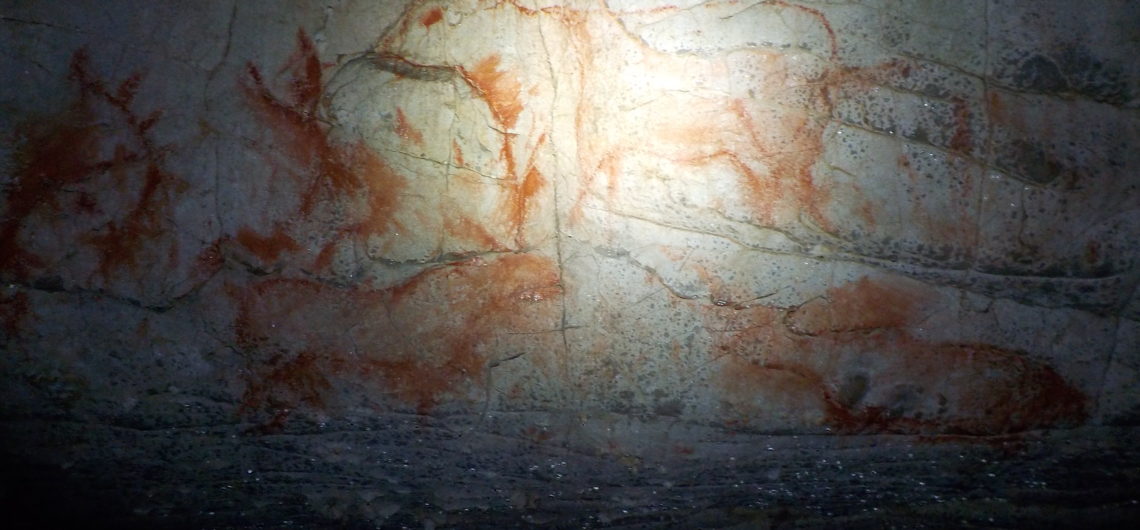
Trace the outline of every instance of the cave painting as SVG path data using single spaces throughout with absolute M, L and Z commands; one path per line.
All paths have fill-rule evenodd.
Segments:
M 303 409 L 335 412 L 351 406 L 394 407 L 429 413 L 442 402 L 479 403 L 491 398 L 485 385 L 490 368 L 507 357 L 516 357 L 556 345 L 561 289 L 555 266 L 549 259 L 525 254 L 508 254 L 496 257 L 466 259 L 431 267 L 399 284 L 384 289 L 339 287 L 306 280 L 269 279 L 244 286 L 228 285 L 224 291 L 237 305 L 233 323 L 234 343 L 247 362 L 247 385 L 242 400 L 242 409 L 271 426 L 279 426 L 293 410 Z
M 30 120 L 19 129 L 14 157 L 15 177 L 5 196 L 5 215 L 0 227 L 0 277 L 7 281 L 37 284 L 50 289 L 90 289 L 111 293 L 144 305 L 161 306 L 207 279 L 218 267 L 209 257 L 216 251 L 210 240 L 191 245 L 177 233 L 175 205 L 184 199 L 191 184 L 167 168 L 172 146 L 161 144 L 153 131 L 163 118 L 162 109 L 142 110 L 134 99 L 147 79 L 142 72 L 133 72 L 117 83 L 102 77 L 94 70 L 88 49 L 79 49 L 71 58 L 68 78 L 75 91 L 74 99 L 59 113 Z
M 435 138 L 421 111 L 389 102 L 392 152 L 430 151 L 437 142 L 445 146 L 445 181 L 455 186 L 480 173 L 470 159 L 477 150 L 490 154 L 494 187 L 469 187 L 496 207 L 480 212 L 451 197 L 441 213 L 410 202 L 412 176 L 394 168 L 390 156 L 362 139 L 335 138 L 322 120 L 325 71 L 307 34 L 298 32 L 296 53 L 280 71 L 288 74 L 278 97 L 257 66 L 250 65 L 240 86 L 258 121 L 269 128 L 275 147 L 263 149 L 276 177 L 285 177 L 297 189 L 294 212 L 259 227 L 242 227 L 234 240 L 262 266 L 308 253 L 304 266 L 320 274 L 339 247 L 402 232 L 412 237 L 466 240 L 466 252 L 434 251 L 420 273 L 384 286 L 336 286 L 299 278 L 268 279 L 225 290 L 237 306 L 234 342 L 250 364 L 242 408 L 280 420 L 300 406 L 326 410 L 356 399 L 343 391 L 346 386 L 427 412 L 446 402 L 477 401 L 487 369 L 502 353 L 502 338 L 522 329 L 558 336 L 565 318 L 558 261 L 522 251 L 542 242 L 527 235 L 527 221 L 553 217 L 568 230 L 608 230 L 591 212 L 638 215 L 639 203 L 659 192 L 645 182 L 655 179 L 682 194 L 705 187 L 723 192 L 685 202 L 758 227 L 834 235 L 845 215 L 855 215 L 869 227 L 882 215 L 854 183 L 822 182 L 816 172 L 835 111 L 845 94 L 864 90 L 885 78 L 906 78 L 912 66 L 896 60 L 863 67 L 839 66 L 836 38 L 825 16 L 813 9 L 774 2 L 816 20 L 827 36 L 825 53 L 810 56 L 746 48 L 706 57 L 662 52 L 626 34 L 614 10 L 525 7 L 510 2 L 492 7 L 521 25 L 555 24 L 575 58 L 561 74 L 562 90 L 577 91 L 572 114 L 573 158 L 562 162 L 578 174 L 562 184 L 563 201 L 558 209 L 544 208 L 555 185 L 540 169 L 551 150 L 552 125 L 539 120 L 534 104 L 549 87 L 545 65 L 495 52 L 471 52 L 468 59 L 430 61 L 406 52 L 410 43 L 430 32 L 452 31 L 442 6 L 413 7 L 363 60 L 410 93 L 439 82 L 469 93 L 489 131 L 480 144 L 469 137 Z M 931 300 L 924 288 L 864 277 L 793 307 L 686 302 L 710 332 L 709 356 L 721 364 L 721 376 L 710 383 L 722 404 L 722 421 L 761 429 L 773 417 L 845 433 L 870 432 L 997 435 L 1085 421 L 1087 399 L 1049 367 L 1023 352 L 975 342 L 929 341 L 913 334 L 915 314 Z M 959 101 L 953 108 L 949 149 L 963 154 L 971 150 L 970 107 Z M 969 246 L 976 232 L 927 221 L 926 232 Z M 908 159 L 900 156 L 899 167 L 918 178 Z M 298 230 L 323 229 L 316 238 Z
M 564 245 L 572 238 L 587 246 L 660 244 L 618 232 L 615 217 L 667 224 L 662 211 L 683 219 L 706 217 L 821 241 L 841 235 L 850 219 L 869 231 L 892 210 L 873 201 L 857 181 L 825 180 L 819 171 L 843 101 L 887 79 L 906 79 L 914 67 L 897 59 L 856 67 L 843 65 L 835 33 L 821 11 L 777 1 L 763 4 L 805 17 L 824 37 L 822 47 L 810 52 L 747 46 L 703 54 L 660 50 L 633 35 L 624 16 L 681 12 L 671 5 L 641 12 L 554 5 L 535 10 L 511 1 L 480 5 L 465 23 L 444 5 L 418 4 L 355 61 L 325 64 L 307 31 L 296 31 L 293 54 L 277 67 L 248 63 L 233 82 L 255 133 L 243 143 L 258 167 L 236 185 L 254 198 L 222 236 L 186 250 L 170 218 L 192 185 L 167 168 L 167 149 L 152 133 L 163 112 L 140 110 L 134 99 L 146 76 L 136 73 L 116 84 L 95 75 L 85 50 L 75 53 L 70 72 L 78 97 L 64 112 L 24 127 L 0 236 L 0 271 L 6 281 L 100 289 L 145 302 L 134 280 L 157 268 L 180 269 L 181 292 L 217 278 L 206 294 L 231 305 L 225 342 L 242 362 L 239 412 L 266 430 L 280 429 L 297 410 L 331 415 L 358 406 L 429 414 L 446 407 L 485 408 L 492 398 L 491 370 L 510 359 L 523 359 L 544 385 L 572 387 L 573 356 L 622 354 L 568 343 Z M 767 305 L 714 296 L 707 301 L 677 296 L 672 305 L 706 333 L 705 355 L 716 368 L 701 398 L 718 402 L 718 423 L 761 430 L 773 423 L 844 433 L 999 435 L 1084 422 L 1089 413 L 1088 398 L 1032 353 L 975 341 L 930 340 L 917 333 L 918 316 L 938 305 L 934 287 L 916 281 L 866 275 L 794 305 Z M 418 53 L 415 43 L 449 33 L 479 31 L 489 15 L 547 43 L 521 52 L 508 46 Z M 963 100 L 953 100 L 948 118 L 948 157 L 969 157 L 978 140 L 971 133 L 976 111 Z M 978 243 L 977 229 L 913 214 L 918 230 L 934 240 L 970 248 Z M 0 326 L 15 337 L 34 316 L 24 293 L 5 294 Z M 373 100 L 332 85 L 343 80 L 373 82 L 387 92 Z M 966 215 L 976 175 L 966 175 L 949 209 Z M 915 182 L 924 176 L 905 153 L 897 158 L 899 171 Z M 62 245 L 74 245 L 86 260 L 52 258 Z M 714 266 L 699 276 L 712 292 L 720 281 Z M 520 380 L 510 390 L 509 399 L 525 399 L 522 386 L 538 382 Z M 44 225 L 60 236 L 44 238 Z
M 882 281 L 865 278 L 830 289 L 822 296 L 788 309 L 759 305 L 744 307 L 706 306 L 704 310 L 715 340 L 710 354 L 724 363 L 719 380 L 728 418 L 742 425 L 789 409 L 842 433 L 878 433 L 999 435 L 1061 425 L 1078 425 L 1087 418 L 1087 398 L 1047 365 L 1034 360 L 1026 353 L 985 344 L 928 341 L 911 333 L 931 311 L 938 309 L 934 291 L 909 280 Z

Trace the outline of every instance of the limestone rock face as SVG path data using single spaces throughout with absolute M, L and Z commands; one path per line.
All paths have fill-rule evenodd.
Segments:
M 736 525 L 917 523 L 939 514 L 982 526 L 1124 520 L 1135 516 L 1140 365 L 1140 44 L 1140 8 L 1128 0 L 901 2 L 555 0 L 114 2 L 0 2 L 0 130 L 0 413 L 7 465 L 31 487 L 6 486 L 6 502 L 69 500 L 81 511 L 129 525 L 181 520 L 192 526 L 327 525 L 711 527 Z M 112 502 L 83 485 L 119 488 Z M 59 522 L 53 514 L 28 513 L 29 520 Z

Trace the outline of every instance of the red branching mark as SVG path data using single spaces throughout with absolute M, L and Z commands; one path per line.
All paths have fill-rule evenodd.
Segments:
M 442 8 L 436 7 L 427 12 L 421 17 L 420 22 L 424 28 L 428 28 L 442 20 L 443 16 Z
M 151 139 L 151 130 L 162 115 L 158 110 L 142 116 L 134 110 L 134 99 L 144 76 L 139 72 L 132 74 L 116 86 L 111 86 L 92 72 L 87 52 L 81 49 L 72 56 L 69 79 L 79 87 L 78 100 L 57 117 L 40 121 L 24 128 L 23 139 L 15 156 L 17 175 L 6 197 L 7 214 L 0 228 L 0 271 L 19 279 L 26 278 L 45 261 L 26 249 L 20 241 L 20 233 L 36 213 L 57 213 L 64 207 L 58 196 L 65 188 L 80 188 L 77 199 L 68 205 L 76 217 L 95 222 L 115 212 L 126 212 L 107 221 L 76 243 L 88 243 L 98 254 L 97 272 L 108 281 L 116 272 L 137 268 L 146 244 L 158 239 L 169 231 L 163 219 L 172 196 L 182 191 L 186 184 L 162 167 L 165 150 Z M 121 203 L 103 204 L 119 195 L 130 195 L 134 189 L 138 190 L 125 208 Z M 117 122 L 123 128 L 108 131 L 107 121 Z M 110 159 L 99 160 L 99 152 L 112 151 Z M 177 257 L 177 246 L 172 246 L 166 254 Z M 114 149 L 104 149 L 111 142 Z
M 506 129 L 513 128 L 523 107 L 520 97 L 521 85 L 515 76 L 499 69 L 501 60 L 498 55 L 491 55 L 480 61 L 471 71 L 460 67 L 459 70 L 466 82 L 475 89 L 489 106 L 495 120 Z
M 508 175 L 511 180 L 511 186 L 504 208 L 509 228 L 514 234 L 516 248 L 522 248 L 525 244 L 523 236 L 523 228 L 530 212 L 533 208 L 533 201 L 545 184 L 545 180 L 535 165 L 534 158 L 545 141 L 546 135 L 541 135 L 531 153 L 531 158 L 527 161 L 525 173 L 519 180 L 508 139 L 504 138 L 503 152 L 508 164 Z
M 456 74 L 487 107 L 494 129 L 501 135 L 501 144 L 497 154 L 505 170 L 500 181 L 505 184 L 495 221 L 503 223 L 493 228 L 489 225 L 480 231 L 497 234 L 493 239 L 506 242 L 509 237 L 512 248 L 519 250 L 527 247 L 525 227 L 541 191 L 545 186 L 545 179 L 534 161 L 536 153 L 543 146 L 544 138 L 540 135 L 535 146 L 528 141 L 520 142 L 521 136 L 515 129 L 524 110 L 523 89 L 519 72 L 515 71 L 497 53 L 482 57 L 470 65 L 459 66 L 422 64 L 401 55 L 398 51 L 404 47 L 396 42 L 406 37 L 410 31 L 419 31 L 418 25 L 427 31 L 444 17 L 443 8 L 435 8 L 425 11 L 417 7 L 406 12 L 400 22 L 400 26 L 377 45 L 377 59 L 398 71 L 435 72 L 448 77 Z M 415 143 L 419 143 L 409 122 L 402 117 L 403 111 L 397 108 L 396 134 Z M 532 16 L 540 13 L 564 13 L 562 8 L 529 9 L 512 2 L 496 3 L 495 8 L 508 4 L 523 15 Z M 457 142 L 452 141 L 453 162 L 458 167 L 468 169 L 462 149 Z M 469 228 L 469 222 L 463 219 L 450 219 L 445 215 L 444 228 Z M 524 165 L 521 153 L 522 149 L 533 149 Z M 467 234 L 451 234 L 458 239 L 472 240 L 469 229 Z M 502 232 L 509 232 L 509 236 L 505 238 Z
M 513 199 L 514 207 L 512 211 L 511 219 L 512 225 L 518 229 L 524 221 L 529 208 L 529 204 L 544 185 L 544 178 L 533 164 L 528 170 L 520 184 L 514 188 Z
M 351 230 L 360 235 L 374 234 L 378 235 L 387 233 L 390 229 L 399 227 L 399 223 L 394 219 L 399 207 L 398 193 L 405 188 L 404 178 L 398 174 L 373 151 L 362 143 L 352 145 L 343 157 L 347 170 L 357 179 L 354 183 L 354 190 L 367 193 L 368 211 Z M 352 198 L 351 193 L 345 198 Z
M 367 212 L 355 212 L 348 225 L 335 231 L 317 259 L 317 267 L 326 266 L 330 260 L 334 243 L 350 235 L 366 236 L 384 234 L 398 225 L 395 216 L 399 208 L 399 195 L 406 185 L 404 178 L 396 173 L 370 148 L 362 142 L 349 143 L 332 141 L 315 113 L 321 94 L 322 67 L 311 39 L 302 31 L 298 31 L 296 51 L 281 71 L 289 73 L 290 98 L 286 101 L 278 97 L 269 89 L 258 68 L 251 64 L 247 66 L 248 79 L 241 84 L 246 100 L 256 112 L 258 119 L 270 129 L 290 163 L 284 170 L 302 188 L 298 213 L 302 218 L 316 215 L 320 204 L 343 202 L 351 203 L 361 196 L 366 196 Z M 398 126 L 409 139 L 422 144 L 422 135 L 408 125 L 400 112 Z M 285 245 L 280 251 L 293 251 L 298 249 Z
M 973 137 L 970 120 L 971 118 L 971 112 L 968 103 L 960 97 L 956 96 L 950 99 L 953 106 L 953 111 L 952 118 L 954 126 L 954 131 L 949 143 L 949 148 L 960 153 L 967 154 L 970 152 L 973 142 Z
M 163 235 L 167 229 L 163 224 L 162 215 L 169 199 L 160 195 L 160 189 L 167 186 L 177 178 L 167 173 L 155 163 L 150 162 L 145 170 L 143 183 L 137 201 L 124 220 L 109 222 L 105 227 L 103 233 L 91 235 L 85 239 L 100 252 L 99 273 L 105 278 L 110 278 L 116 270 L 134 270 L 140 265 L 138 251 L 146 241 L 156 239 Z M 165 264 L 151 264 L 173 268 L 177 263 L 177 247 L 171 247 L 173 253 Z
M 561 294 L 556 267 L 549 259 L 523 254 L 509 254 L 491 260 L 473 259 L 430 268 L 399 285 L 384 289 L 342 288 L 306 280 L 268 280 L 245 287 L 228 286 L 227 291 L 237 308 L 233 324 L 235 343 L 248 360 L 247 386 L 242 407 L 248 413 L 268 412 L 278 421 L 282 412 L 300 407 L 335 409 L 334 391 L 353 385 L 394 398 L 424 414 L 446 399 L 460 399 L 480 382 L 488 359 L 484 352 L 503 333 L 552 329 L 557 324 L 555 303 Z
M 401 138 L 412 142 L 422 147 L 424 142 L 422 134 L 409 123 L 401 108 L 396 108 L 397 116 L 395 132 Z
M 506 179 L 511 187 L 504 204 L 503 209 L 509 229 L 514 235 L 515 248 L 524 248 L 523 228 L 532 207 L 532 201 L 545 184 L 545 180 L 535 165 L 535 157 L 547 139 L 545 133 L 539 136 L 524 167 L 521 171 L 515 158 L 513 141 L 515 136 L 504 131 L 514 127 L 524 106 L 520 98 L 521 84 L 512 73 L 500 69 L 500 56 L 492 55 L 482 60 L 471 71 L 461 67 L 457 69 L 467 84 L 473 88 L 487 104 L 493 118 L 503 129 L 500 156 L 506 167 Z M 453 144 L 457 161 L 462 166 L 462 154 L 457 144 Z
M 289 173 L 301 183 L 309 185 L 302 195 L 301 214 L 309 215 L 324 193 L 329 194 L 352 191 L 355 180 L 343 161 L 344 154 L 329 142 L 326 133 L 311 111 L 317 100 L 303 101 L 288 104 L 278 99 L 266 86 L 258 69 L 251 64 L 248 68 L 250 84 L 242 84 L 248 102 L 258 111 L 258 118 L 271 129 L 275 138 L 282 144 L 282 149 L 296 165 L 296 171 Z M 294 79 L 293 87 L 307 85 L 311 82 Z
M 731 103 L 732 111 L 740 121 L 750 141 L 743 151 L 725 153 L 742 174 L 744 187 L 749 193 L 752 204 L 762 213 L 762 220 L 768 224 L 776 223 L 774 205 L 779 205 L 785 197 L 792 199 L 811 216 L 813 220 L 828 232 L 834 232 L 834 224 L 824 215 L 823 208 L 830 199 L 829 191 L 814 184 L 812 168 L 818 157 L 823 154 L 822 124 L 805 114 L 793 114 L 783 117 L 780 127 L 786 134 L 786 138 L 774 139 L 770 135 L 762 136 L 757 125 L 740 100 Z M 769 170 L 767 176 L 760 176 L 741 160 L 741 156 L 767 156 Z M 793 149 L 779 146 L 775 142 L 785 142 L 797 146 Z
M 929 342 L 913 337 L 907 329 L 922 319 L 924 308 L 938 303 L 934 291 L 924 292 L 917 284 L 897 285 L 864 279 L 830 290 L 827 296 L 793 309 L 754 307 L 741 310 L 707 306 L 715 332 L 714 355 L 727 355 L 721 378 L 722 393 L 733 414 L 745 416 L 778 411 L 803 417 L 814 415 L 840 433 L 875 432 L 985 436 L 1002 435 L 1042 428 L 1079 424 L 1087 419 L 1087 398 L 1049 366 L 1029 358 L 1027 354 L 990 345 Z
M 239 229 L 235 238 L 237 242 L 251 252 L 258 258 L 264 262 L 275 262 L 282 253 L 299 251 L 300 247 L 294 239 L 284 232 L 281 227 L 276 227 L 270 235 L 264 236 L 248 228 L 244 227 Z
M 0 294 L 0 329 L 2 329 L 7 340 L 11 340 L 21 335 L 31 312 L 29 296 L 23 292 L 16 292 L 12 294 Z
M 313 42 L 302 29 L 298 29 L 297 36 L 297 48 L 277 73 L 289 72 L 291 76 L 289 90 L 293 109 L 304 113 L 306 118 L 314 117 L 322 90 L 322 66 L 320 62 Z

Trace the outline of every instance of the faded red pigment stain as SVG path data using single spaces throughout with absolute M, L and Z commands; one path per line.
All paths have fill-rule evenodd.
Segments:
M 912 321 L 924 298 L 924 288 L 909 282 L 889 285 L 873 281 L 864 276 L 857 281 L 828 289 L 825 297 L 812 300 L 787 312 L 785 316 L 785 324 L 788 329 L 798 334 L 811 335 L 869 330 L 880 328 L 900 328 Z
M 874 229 L 877 224 L 877 217 L 875 214 L 875 204 L 868 200 L 862 200 L 859 207 L 855 212 L 864 223 L 868 229 Z
M 1084 247 L 1083 258 L 1085 264 L 1089 266 L 1094 266 L 1102 264 L 1102 258 L 1101 245 L 1097 240 L 1092 240 L 1087 242 Z
M 250 381 L 243 397 L 242 408 L 248 410 L 261 405 L 273 411 L 273 417 L 265 427 L 283 427 L 285 419 L 290 411 L 299 407 L 309 407 L 315 409 L 323 409 L 326 405 L 325 394 L 332 390 L 332 384 L 317 364 L 319 358 L 317 353 L 307 350 L 300 352 L 293 356 L 282 354 L 269 358 L 264 364 L 250 368 L 260 371 L 260 378 L 255 381 Z
M 473 241 L 481 248 L 489 249 L 496 252 L 510 250 L 494 237 L 487 229 L 484 225 L 475 222 L 464 216 L 460 216 L 458 219 L 450 217 L 445 220 L 445 229 L 447 233 L 460 240 Z
M 437 7 L 432 9 L 423 15 L 420 20 L 421 25 L 425 28 L 429 28 L 433 25 L 441 21 L 443 17 L 443 13 L 442 9 Z
M 536 444 L 546 442 L 553 438 L 553 433 L 543 427 L 533 426 L 529 426 L 522 430 L 520 434 L 525 438 Z
M 160 239 L 168 230 L 161 217 L 170 207 L 169 196 L 162 196 L 162 188 L 170 186 L 177 178 L 167 173 L 155 164 L 148 164 L 144 174 L 142 186 L 134 206 L 123 220 L 114 220 L 106 224 L 102 233 L 91 235 L 86 238 L 100 253 L 99 273 L 105 278 L 109 278 L 118 270 L 135 271 L 140 265 L 156 266 L 172 269 L 178 264 L 178 250 L 176 246 L 169 249 L 165 263 L 141 262 L 138 250 L 146 241 Z M 179 182 L 176 189 L 179 193 L 185 189 L 185 185 Z
M 41 258 L 24 249 L 20 239 L 20 233 L 29 216 L 38 209 L 57 210 L 59 206 L 57 196 L 61 186 L 83 182 L 102 169 L 91 162 L 95 157 L 97 145 L 96 129 L 93 124 L 74 124 L 65 122 L 44 130 L 34 130 L 26 133 L 26 143 L 16 155 L 18 170 L 15 184 L 9 189 L 5 198 L 6 214 L 0 229 L 0 269 L 7 278 L 23 280 L 34 270 L 44 266 Z
M 543 135 L 538 138 L 537 144 L 531 152 L 531 159 L 527 161 L 525 173 L 520 180 L 515 169 L 508 138 L 504 138 L 503 152 L 508 162 L 508 170 L 512 183 L 504 204 L 501 209 L 505 214 L 507 224 L 514 235 L 514 241 L 516 248 L 522 248 L 525 244 L 523 236 L 523 229 L 531 211 L 535 209 L 535 198 L 545 185 L 545 179 L 536 167 L 534 159 L 545 142 L 547 136 Z
M 719 386 L 725 405 L 726 420 L 747 424 L 751 417 L 782 413 L 807 421 L 814 417 L 839 433 L 888 433 L 940 435 L 996 436 L 1043 428 L 1078 425 L 1087 419 L 1088 399 L 1048 365 L 1031 359 L 1026 353 L 985 344 L 924 341 L 909 332 L 939 300 L 937 294 L 915 283 L 896 284 L 865 278 L 831 289 L 825 296 L 793 308 L 756 306 L 740 309 L 704 305 L 707 325 L 714 338 L 712 355 L 723 363 Z
M 1004 93 L 995 89 L 987 90 L 985 101 L 986 116 L 992 124 L 1010 128 L 1018 136 L 1034 136 L 1030 133 L 1038 127 L 1031 125 L 1029 119 L 1035 116 L 1036 112 L 1019 112 L 1019 100 L 1015 94 Z M 1038 121 L 1033 118 L 1033 122 Z
M 520 78 L 529 73 L 496 53 L 478 57 L 473 62 L 458 65 L 444 64 L 426 64 L 400 55 L 406 46 L 403 42 L 414 32 L 427 32 L 444 17 L 443 8 L 435 8 L 425 11 L 418 8 L 408 11 L 400 21 L 395 31 L 390 32 L 376 46 L 377 56 L 387 63 L 460 80 L 469 87 L 476 98 L 486 104 L 495 133 L 500 136 L 498 159 L 504 167 L 495 189 L 484 188 L 498 197 L 499 204 L 494 216 L 487 218 L 467 212 L 466 217 L 484 224 L 483 231 L 495 235 L 493 239 L 509 245 L 514 251 L 528 248 L 528 224 L 538 207 L 542 191 L 547 188 L 547 181 L 534 159 L 545 144 L 545 131 L 539 130 L 527 131 L 527 126 L 539 124 L 537 118 L 529 123 L 519 123 L 525 109 L 524 96 L 540 94 L 540 87 L 532 86 L 527 90 Z M 525 14 L 560 13 L 561 9 L 535 10 L 521 7 L 514 3 L 501 3 L 492 8 L 509 7 Z M 452 162 L 456 167 L 468 169 L 462 148 L 452 140 Z M 444 226 L 459 227 L 468 224 L 461 219 L 451 219 L 445 211 L 443 222 Z M 446 234 L 459 241 L 477 243 L 479 238 L 465 238 L 463 234 Z M 401 126 L 397 109 L 397 134 L 404 137 L 406 128 Z M 531 151 L 524 158 L 523 150 Z M 409 133 L 405 139 L 415 136 Z
M 458 167 L 462 167 L 466 166 L 466 162 L 462 150 L 456 140 L 452 140 L 453 156 L 453 163 Z
M 344 288 L 307 280 L 271 279 L 243 287 L 232 285 L 226 289 L 237 309 L 233 324 L 235 343 L 247 360 L 247 386 L 242 401 L 245 412 L 278 424 L 290 410 L 307 409 L 336 410 L 347 388 L 382 404 L 394 400 L 425 414 L 446 400 L 465 401 L 471 392 L 480 390 L 490 348 L 509 342 L 511 334 L 547 331 L 557 327 L 561 289 L 555 264 L 549 259 L 523 254 L 507 254 L 495 258 L 458 261 L 428 269 L 398 285 L 384 289 Z
M 902 334 L 889 342 L 877 341 L 880 348 L 893 348 L 904 358 L 879 378 L 913 384 L 906 392 L 915 392 L 924 387 L 959 390 L 955 396 L 939 393 L 936 399 L 946 401 L 940 406 L 953 411 L 942 413 L 933 407 L 916 413 L 908 413 L 892 403 L 855 405 L 844 402 L 831 393 L 825 393 L 829 422 L 843 432 L 940 433 L 970 435 L 1001 435 L 1048 427 L 1077 425 L 1087 418 L 1087 398 L 1069 384 L 1049 366 L 1029 360 L 1024 353 L 982 344 L 926 344 Z M 952 385 L 936 385 L 943 378 L 951 379 Z
M 270 90 L 258 67 L 252 64 L 247 65 L 247 78 L 240 84 L 246 100 L 261 123 L 267 126 L 279 145 L 277 149 L 266 149 L 267 153 L 284 152 L 285 162 L 273 161 L 280 173 L 287 174 L 300 189 L 296 216 L 313 219 L 328 217 L 337 205 L 352 205 L 361 195 L 366 197 L 364 210 L 349 208 L 349 221 L 323 237 L 324 243 L 315 264 L 318 268 L 327 266 L 338 243 L 346 237 L 357 236 L 382 235 L 399 226 L 395 218 L 400 206 L 398 196 L 406 185 L 404 178 L 393 170 L 371 149 L 362 142 L 342 142 L 330 140 L 327 129 L 318 119 L 317 106 L 321 97 L 322 67 L 311 39 L 300 29 L 297 35 L 297 49 L 280 71 L 287 74 L 288 97 L 279 97 Z M 398 123 L 408 139 L 422 143 L 422 136 L 402 119 Z M 279 252 L 296 251 L 296 247 L 278 245 Z M 287 233 L 280 236 L 298 240 L 303 234 Z
M 599 162 L 597 167 L 598 173 L 607 177 L 605 187 L 605 196 L 607 200 L 612 201 L 616 198 L 619 184 L 618 179 L 621 173 L 621 163 L 623 159 L 615 153 L 610 153 Z
M 6 218 L 0 226 L 0 273 L 11 279 L 24 280 L 45 265 L 45 258 L 27 249 L 20 235 L 27 226 L 53 222 L 49 217 L 68 213 L 76 223 L 90 225 L 89 234 L 78 237 L 75 246 L 87 245 L 96 255 L 95 271 L 105 282 L 122 273 L 132 273 L 146 261 L 146 265 L 171 266 L 178 255 L 177 242 L 165 236 L 171 231 L 166 220 L 172 199 L 186 190 L 186 183 L 162 167 L 167 147 L 156 144 L 151 133 L 163 113 L 157 110 L 142 115 L 135 108 L 135 97 L 144 79 L 137 71 L 115 85 L 94 74 L 86 50 L 73 53 L 68 78 L 79 88 L 77 100 L 57 116 L 33 121 L 21 128 L 22 140 L 14 157 L 16 169 L 15 180 L 5 193 Z M 154 263 L 154 244 L 166 244 L 167 263 Z M 63 191 L 77 192 L 75 200 L 61 201 Z M 111 152 L 109 158 L 99 158 L 102 152 Z
M 396 109 L 397 115 L 395 132 L 398 136 L 415 144 L 422 147 L 424 142 L 422 134 L 409 123 L 401 108 Z
M 491 55 L 479 62 L 470 70 L 459 68 L 464 78 L 479 93 L 481 97 L 490 107 L 493 117 L 499 124 L 508 129 L 513 128 L 524 106 L 520 98 L 521 84 L 513 74 L 500 69 L 501 58 L 497 55 Z
M 960 97 L 951 98 L 952 110 L 953 133 L 949 143 L 949 148 L 954 151 L 965 154 L 968 154 L 971 150 L 973 142 L 973 136 L 970 122 L 971 116 L 970 108 L 967 102 Z
M 816 185 L 811 172 L 816 160 L 823 152 L 822 125 L 806 115 L 790 115 L 783 118 L 782 126 L 789 134 L 783 141 L 789 141 L 797 146 L 798 154 L 780 154 L 781 148 L 773 143 L 771 136 L 760 134 L 751 114 L 747 112 L 742 101 L 736 100 L 731 103 L 732 112 L 739 118 L 749 141 L 746 150 L 750 153 L 777 153 L 770 158 L 769 174 L 762 176 L 753 171 L 749 165 L 742 162 L 739 154 L 735 152 L 718 153 L 728 158 L 743 176 L 743 184 L 748 193 L 751 203 L 760 213 L 762 222 L 769 224 L 778 224 L 776 207 L 785 197 L 789 197 L 802 208 L 806 209 L 814 220 L 829 232 L 834 232 L 834 224 L 822 213 L 822 206 L 830 200 L 829 190 Z
M 277 227 L 270 235 L 264 236 L 248 228 L 240 228 L 235 237 L 236 242 L 249 251 L 264 262 L 274 262 L 284 253 L 299 251 L 300 247 L 295 240 L 291 237 L 281 228 Z

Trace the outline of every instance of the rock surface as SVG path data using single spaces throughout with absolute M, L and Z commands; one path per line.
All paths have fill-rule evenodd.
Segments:
M 26 511 L 28 523 L 100 519 L 120 525 L 191 527 L 311 526 L 806 527 L 1116 525 L 1139 517 L 1140 365 L 1140 45 L 1140 8 L 1127 0 L 1065 1 L 523 1 L 150 2 L 117 0 L 96 2 L 0 2 L 0 131 L 0 290 L 0 428 L 3 432 L 6 504 L 69 503 L 75 515 Z

